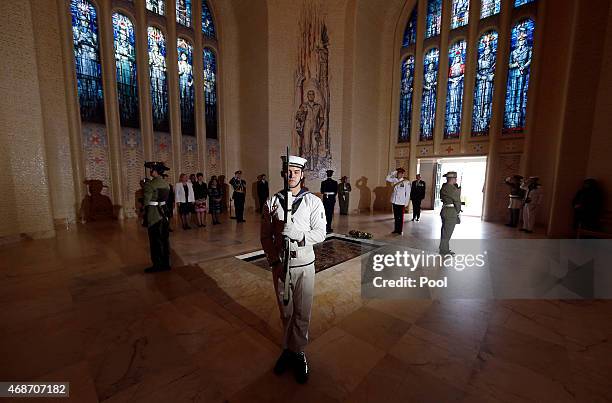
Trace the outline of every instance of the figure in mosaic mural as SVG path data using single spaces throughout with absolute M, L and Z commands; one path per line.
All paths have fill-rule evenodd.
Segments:
M 295 122 L 292 135 L 292 149 L 311 162 L 306 168 L 309 177 L 321 179 L 325 178 L 325 172 L 332 164 L 329 129 L 329 112 L 330 96 L 328 67 L 329 47 L 329 39 L 325 22 L 321 12 L 319 3 L 305 3 L 299 21 L 299 36 L 297 69 L 295 73 L 294 116 Z

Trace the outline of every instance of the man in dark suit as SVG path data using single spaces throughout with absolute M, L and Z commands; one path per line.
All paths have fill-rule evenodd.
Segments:
M 334 171 L 332 170 L 326 170 L 327 179 L 321 182 L 321 186 L 320 190 L 323 197 L 323 203 L 326 217 L 327 225 L 327 233 L 331 233 L 333 230 L 332 226 L 333 214 L 336 201 L 336 197 L 338 192 L 338 182 L 332 179 Z
M 261 174 L 258 178 L 257 185 L 257 191 L 259 203 L 259 207 L 258 212 L 262 212 L 263 205 L 265 204 L 269 196 L 269 185 L 265 174 Z
M 413 216 L 412 221 L 420 221 L 421 203 L 425 196 L 426 187 L 426 183 L 422 180 L 420 174 L 416 174 L 416 180 L 412 182 L 411 191 L 411 199 L 413 207 Z

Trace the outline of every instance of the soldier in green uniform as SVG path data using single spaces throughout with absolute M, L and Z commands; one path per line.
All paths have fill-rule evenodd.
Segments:
M 442 202 L 441 218 L 442 220 L 441 239 L 439 249 L 440 254 L 446 255 L 449 254 L 453 255 L 454 254 L 449 247 L 449 242 L 454 230 L 455 225 L 460 223 L 459 213 L 461 212 L 461 207 L 462 203 L 460 199 L 461 194 L 461 190 L 457 183 L 457 172 L 449 171 L 443 176 L 447 178 L 447 182 L 443 184 L 440 190 L 440 198 Z
M 147 224 L 152 266 L 146 269 L 144 273 L 151 273 L 170 270 L 169 226 L 166 203 L 169 196 L 170 188 L 168 184 L 162 177 L 165 171 L 170 169 L 162 162 L 146 162 L 144 167 L 149 168 L 152 179 L 145 183 L 143 191 L 144 192 L 145 220 Z

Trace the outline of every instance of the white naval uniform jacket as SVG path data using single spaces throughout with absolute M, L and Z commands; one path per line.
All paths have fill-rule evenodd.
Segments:
M 294 197 L 292 217 L 293 227 L 304 233 L 303 241 L 299 243 L 295 256 L 291 260 L 291 267 L 303 266 L 314 263 L 315 257 L 313 245 L 324 241 L 326 237 L 326 219 L 323 204 L 320 198 L 309 192 L 303 192 Z M 283 233 L 285 212 L 283 208 L 285 194 L 279 192 L 268 199 L 264 205 L 261 229 L 261 243 L 269 263 L 281 260 L 283 248 Z
M 399 179 L 396 177 L 397 171 L 393 171 L 387 176 L 386 181 L 394 185 L 393 190 L 390 201 L 393 204 L 405 206 L 407 205 L 410 199 L 410 195 L 411 187 L 410 181 L 405 178 Z M 397 184 L 401 181 L 402 183 Z

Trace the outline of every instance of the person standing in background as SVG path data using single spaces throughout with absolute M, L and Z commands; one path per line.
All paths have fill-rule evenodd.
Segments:
M 207 208 L 208 188 L 206 183 L 204 179 L 203 173 L 199 173 L 196 175 L 197 181 L 193 185 L 194 194 L 195 200 L 195 209 L 198 227 L 206 227 L 206 214 Z
M 403 220 L 405 208 L 409 202 L 410 196 L 410 182 L 404 178 L 405 171 L 403 168 L 399 168 L 393 171 L 387 176 L 386 181 L 393 185 L 393 189 L 391 199 L 394 217 L 394 230 L 392 234 L 402 235 L 403 231 Z
M 338 191 L 338 195 L 340 211 L 340 215 L 348 215 L 350 193 L 352 189 L 347 176 L 342 176 Z
M 425 197 L 426 188 L 426 184 L 421 178 L 421 174 L 416 174 L 416 180 L 412 182 L 410 198 L 412 202 L 413 208 L 413 216 L 412 221 L 420 221 L 421 206 L 421 202 Z
M 209 200 L 209 209 L 212 219 L 213 226 L 214 225 L 220 224 L 219 218 L 222 208 L 223 193 L 223 189 L 220 187 L 216 176 L 212 176 L 209 182 L 208 190 Z
M 333 218 L 334 209 L 336 201 L 336 196 L 338 192 L 338 182 L 332 179 L 332 176 L 334 172 L 333 170 L 326 170 L 327 180 L 322 181 L 320 189 L 321 193 L 323 196 L 323 202 L 327 223 L 327 234 L 333 232 L 332 224 Z
M 178 207 L 178 211 L 180 216 L 182 227 L 185 231 L 192 228 L 189 226 L 190 214 L 192 213 L 195 200 L 192 183 L 188 179 L 186 174 L 182 173 L 179 177 L 180 182 L 175 185 L 175 197 Z
M 247 184 L 245 180 L 241 178 L 242 173 L 241 169 L 235 172 L 235 176 L 230 180 L 230 184 L 233 189 L 232 199 L 234 200 L 234 204 L 236 212 L 236 219 L 238 223 L 244 223 L 244 208 L 246 197 L 246 188 Z
M 257 185 L 257 192 L 259 204 L 258 213 L 262 213 L 263 206 L 267 200 L 269 196 L 269 185 L 265 174 L 261 174 L 258 178 Z
M 523 228 L 520 230 L 528 233 L 532 233 L 535 225 L 536 215 L 539 206 L 542 202 L 543 198 L 543 194 L 542 187 L 539 183 L 539 177 L 535 176 L 531 176 L 525 181 L 521 187 L 526 192 L 523 204 Z

